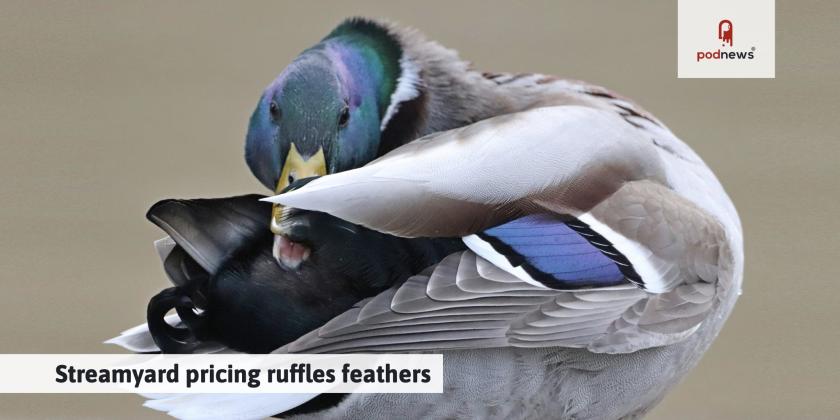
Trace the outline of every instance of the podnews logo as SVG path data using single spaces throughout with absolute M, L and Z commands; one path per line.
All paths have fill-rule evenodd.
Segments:
M 733 44 L 733 27 L 731 21 L 727 19 L 719 21 L 718 28 L 718 38 L 724 42 L 723 47 L 727 42 L 731 48 Z
M 775 0 L 677 0 L 677 78 L 775 78 Z
M 754 46 L 748 51 L 722 50 L 719 48 L 715 51 L 710 50 L 706 51 L 698 50 L 696 53 L 696 61 L 699 62 L 703 60 L 754 60 L 756 48 Z M 729 19 L 723 19 L 718 22 L 717 28 L 717 39 L 722 42 L 721 46 L 725 48 L 727 47 L 732 48 L 734 44 L 734 27 L 733 22 Z

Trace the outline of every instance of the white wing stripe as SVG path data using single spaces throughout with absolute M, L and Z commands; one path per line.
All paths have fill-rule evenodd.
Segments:
M 598 220 L 589 213 L 580 214 L 577 218 L 587 224 L 592 229 L 608 240 L 611 244 L 629 260 L 637 274 L 641 277 L 646 290 L 656 293 L 661 293 L 669 290 L 669 282 L 665 280 L 665 273 L 672 265 L 656 257 L 644 246 L 622 235 Z

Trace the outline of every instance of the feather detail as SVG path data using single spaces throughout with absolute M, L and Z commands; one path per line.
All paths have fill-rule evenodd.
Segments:
M 397 85 L 394 91 L 391 95 L 389 104 L 381 121 L 380 130 L 384 132 L 389 123 L 404 102 L 417 98 L 420 94 L 421 85 L 420 68 L 414 61 L 403 53 L 403 56 L 399 59 L 400 74 L 397 80 Z
M 570 216 L 561 218 L 544 213 L 522 217 L 471 236 L 464 243 L 473 244 L 475 252 L 500 267 L 517 266 L 510 272 L 526 281 L 537 281 L 548 287 L 558 289 L 582 289 L 617 285 L 626 283 L 625 276 L 639 282 L 638 277 L 630 262 L 603 237 L 580 221 Z M 476 241 L 484 241 L 491 247 L 477 246 Z M 492 254 L 499 254 L 506 261 L 498 262 L 500 258 Z

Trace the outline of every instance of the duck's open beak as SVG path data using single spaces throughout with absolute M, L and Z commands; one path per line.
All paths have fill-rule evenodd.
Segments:
M 290 185 L 290 181 L 317 176 L 322 176 L 326 174 L 326 164 L 323 149 L 319 148 L 317 152 L 308 158 L 304 158 L 297 149 L 292 142 L 274 193 L 279 194 Z M 283 223 L 283 207 L 279 204 L 273 204 L 270 227 L 275 236 L 273 253 L 276 259 L 285 266 L 293 269 L 298 267 L 311 254 L 305 246 L 294 242 L 285 237 L 287 233 Z

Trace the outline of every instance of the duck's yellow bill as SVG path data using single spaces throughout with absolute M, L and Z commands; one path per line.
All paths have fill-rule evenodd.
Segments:
M 318 151 L 307 159 L 304 159 L 297 149 L 294 143 L 291 143 L 290 149 L 286 158 L 274 194 L 278 194 L 283 190 L 290 185 L 291 181 L 316 176 L 322 176 L 326 174 L 326 164 L 323 149 L 319 147 Z M 271 230 L 274 234 L 282 234 L 282 230 L 280 224 L 282 217 L 282 205 L 278 204 L 274 204 L 272 209 Z

